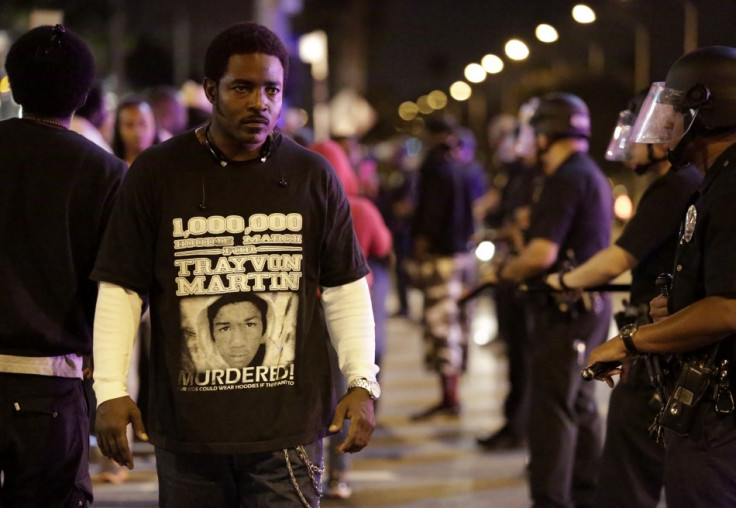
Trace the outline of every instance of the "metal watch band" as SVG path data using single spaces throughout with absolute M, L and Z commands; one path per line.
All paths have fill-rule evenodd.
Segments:
M 351 382 L 348 386 L 348 390 L 355 388 L 361 388 L 367 391 L 371 399 L 376 400 L 380 395 L 380 388 L 377 387 L 378 384 L 369 380 L 365 378 L 357 378 Z

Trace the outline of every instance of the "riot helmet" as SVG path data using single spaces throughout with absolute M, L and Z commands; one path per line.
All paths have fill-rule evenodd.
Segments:
M 536 134 L 543 134 L 554 140 L 564 138 L 589 138 L 591 133 L 589 110 L 584 101 L 571 93 L 553 92 L 542 97 L 530 121 Z
M 669 143 L 671 149 L 677 147 L 681 149 L 695 136 L 705 137 L 736 127 L 736 48 L 721 46 L 712 46 L 695 50 L 679 58 L 671 67 L 664 82 L 653 83 L 632 132 L 636 142 L 647 143 Z
M 647 95 L 648 88 L 639 92 L 631 98 L 626 109 L 620 112 L 616 126 L 612 134 L 611 139 L 605 153 L 605 159 L 611 161 L 625 162 L 630 161 L 633 157 L 634 141 L 631 135 L 632 128 Z

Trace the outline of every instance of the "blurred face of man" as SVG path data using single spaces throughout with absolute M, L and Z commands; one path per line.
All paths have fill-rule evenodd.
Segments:
M 222 307 L 215 316 L 212 323 L 213 339 L 218 352 L 230 367 L 239 368 L 248 366 L 255 356 L 263 340 L 263 322 L 261 312 L 252 302 L 236 302 Z
M 280 60 L 275 56 L 259 53 L 231 55 L 225 73 L 218 82 L 205 78 L 204 88 L 209 101 L 213 104 L 212 125 L 212 133 L 219 148 L 230 158 L 236 160 L 246 160 L 257 157 L 261 147 L 276 125 L 282 106 L 282 94 L 284 70 Z

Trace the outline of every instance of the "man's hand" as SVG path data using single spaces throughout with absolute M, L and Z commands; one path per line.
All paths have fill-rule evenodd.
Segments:
M 132 470 L 134 466 L 133 456 L 126 435 L 126 428 L 128 423 L 132 423 L 134 434 L 143 441 L 149 440 L 142 421 L 141 412 L 130 397 L 126 396 L 106 401 L 98 406 L 97 411 L 95 428 L 98 445 L 103 455 Z
M 591 353 L 587 368 L 598 362 L 623 362 L 632 360 L 634 358 L 627 351 L 620 336 L 616 336 L 593 349 Z M 595 378 L 598 380 L 606 382 L 609 387 L 613 387 L 614 383 L 612 377 L 613 376 L 620 373 L 622 369 L 615 369 Z
M 328 430 L 333 433 L 338 432 L 342 426 L 345 419 L 350 419 L 348 435 L 344 442 L 337 447 L 337 451 L 341 453 L 354 453 L 363 449 L 368 443 L 375 427 L 374 410 L 374 403 L 367 391 L 361 388 L 354 388 L 341 398 L 337 405 L 334 418 Z
M 655 323 L 664 319 L 669 316 L 668 309 L 667 310 L 668 297 L 660 295 L 650 301 L 650 309 L 649 314 L 651 318 Z
M 557 291 L 561 291 L 563 289 L 559 282 L 559 275 L 556 273 L 550 273 L 545 278 L 545 284 L 549 286 L 553 289 Z

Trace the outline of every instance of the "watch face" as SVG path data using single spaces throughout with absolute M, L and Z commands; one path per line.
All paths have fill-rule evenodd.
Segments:
M 380 385 L 376 382 L 370 382 L 370 391 L 373 395 L 375 399 L 379 398 L 381 394 L 381 390 Z

